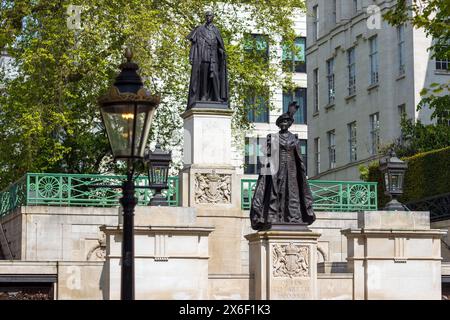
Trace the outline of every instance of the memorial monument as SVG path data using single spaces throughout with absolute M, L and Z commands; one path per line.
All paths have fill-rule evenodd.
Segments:
M 288 131 L 294 120 L 293 116 L 298 109 L 297 102 L 291 102 L 287 112 L 278 117 L 276 123 L 280 130 L 278 134 L 268 134 L 267 139 L 266 162 L 260 173 L 252 201 L 250 216 L 252 228 L 258 232 L 245 236 L 249 240 L 250 252 L 250 269 L 254 276 L 255 282 L 253 290 L 250 294 L 250 299 L 315 299 L 317 295 L 317 240 L 321 234 L 312 231 L 306 227 L 315 221 L 315 214 L 312 207 L 313 199 L 306 177 L 306 172 L 300 151 L 300 142 L 297 136 Z
M 209 273 L 214 275 L 210 282 L 211 288 L 217 288 L 215 295 L 222 297 L 232 297 L 237 288 L 248 286 L 248 279 L 241 276 L 245 271 L 239 255 L 235 253 L 241 251 L 242 233 L 235 232 L 242 229 L 242 221 L 247 221 L 240 208 L 240 183 L 232 158 L 232 142 L 231 119 L 233 112 L 229 107 L 229 95 L 227 79 L 226 54 L 223 40 L 217 27 L 213 25 L 214 14 L 208 10 L 205 15 L 206 22 L 192 30 L 187 37 L 190 48 L 190 60 L 192 68 L 186 111 L 181 115 L 184 123 L 183 169 L 179 172 L 181 206 L 195 208 L 198 223 L 214 227 L 214 231 L 209 237 Z
M 218 29 L 213 23 L 214 14 L 210 11 L 205 12 L 205 24 L 198 26 L 188 35 L 187 39 L 191 41 L 191 46 L 189 60 L 192 66 L 189 90 L 188 107 L 186 108 L 205 107 L 211 106 L 211 102 L 215 107 L 224 108 L 228 108 L 228 89 L 226 57 L 224 42 Z
M 288 130 L 294 122 L 293 116 L 299 107 L 296 102 L 292 102 L 289 107 L 287 112 L 278 117 L 276 124 L 280 129 L 279 133 L 267 135 L 267 148 L 266 152 L 267 156 L 266 168 L 264 168 L 259 176 L 252 202 L 250 216 L 253 230 L 263 230 L 278 227 L 300 227 L 309 225 L 315 221 L 315 215 L 312 207 L 313 199 L 306 177 L 306 171 L 304 163 L 302 159 L 300 148 L 300 142 L 297 136 L 293 134 Z

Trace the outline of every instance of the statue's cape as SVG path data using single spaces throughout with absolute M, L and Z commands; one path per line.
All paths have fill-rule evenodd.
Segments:
M 202 56 L 201 51 L 204 45 L 206 32 L 206 28 L 205 25 L 201 25 L 192 30 L 191 33 L 186 38 L 191 41 L 192 45 L 190 51 L 189 58 L 192 64 L 191 78 L 190 81 L 189 94 L 188 109 L 194 102 L 199 100 L 199 84 L 201 57 Z M 228 80 L 225 50 L 224 42 L 216 26 L 212 25 L 212 30 L 216 36 L 218 44 L 218 48 L 222 49 L 224 53 L 221 57 L 219 54 L 218 68 L 219 70 L 220 92 L 220 96 L 222 100 L 227 101 L 228 99 Z
M 253 195 L 250 213 L 251 225 L 254 230 L 261 230 L 270 227 L 268 220 L 268 215 L 276 216 L 278 212 L 272 212 L 274 201 L 276 204 L 279 193 L 278 186 L 272 181 L 277 181 L 277 169 L 273 155 L 278 155 L 278 139 L 273 139 L 272 135 L 268 135 L 267 140 L 268 168 L 262 168 L 262 171 L 258 178 L 257 184 Z M 301 155 L 300 146 L 300 142 L 294 134 L 290 133 L 289 137 L 290 143 L 295 143 L 294 154 L 294 158 L 297 174 L 296 180 L 298 184 L 300 196 L 300 209 L 303 223 L 312 224 L 315 220 L 315 214 L 312 206 L 313 202 L 312 194 L 307 181 L 306 174 L 306 169 Z

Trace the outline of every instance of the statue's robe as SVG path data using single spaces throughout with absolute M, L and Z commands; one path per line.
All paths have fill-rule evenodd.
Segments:
M 309 225 L 315 221 L 315 214 L 312 207 L 313 199 L 306 177 L 306 170 L 301 156 L 300 141 L 297 136 L 288 131 L 283 134 L 278 133 L 273 136 L 269 134 L 267 137 L 267 155 L 268 162 L 259 176 L 253 197 L 250 214 L 252 228 L 255 230 L 261 230 L 268 229 L 273 223 L 282 224 L 305 224 Z M 279 155 L 278 167 L 274 158 Z
M 215 26 L 211 24 L 209 29 L 214 33 L 217 43 L 217 50 L 211 54 L 208 53 L 209 43 L 208 31 L 206 25 L 201 25 L 195 28 L 187 37 L 192 43 L 189 58 L 192 64 L 190 83 L 189 89 L 188 108 L 190 108 L 196 101 L 200 101 L 201 83 L 200 67 L 202 62 L 209 59 L 216 60 L 210 62 L 212 65 L 211 70 L 218 73 L 219 87 L 219 96 L 221 100 L 226 101 L 228 100 L 228 78 L 224 43 L 219 31 Z

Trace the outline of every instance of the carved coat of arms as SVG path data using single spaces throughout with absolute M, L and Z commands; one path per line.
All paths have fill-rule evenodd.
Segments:
M 309 248 L 306 246 L 298 246 L 291 243 L 288 245 L 281 245 L 277 244 L 273 245 L 272 253 L 273 271 L 273 277 L 305 277 L 309 276 Z
M 223 174 L 217 174 L 213 171 L 211 174 L 196 173 L 195 178 L 195 203 L 231 203 L 231 176 Z

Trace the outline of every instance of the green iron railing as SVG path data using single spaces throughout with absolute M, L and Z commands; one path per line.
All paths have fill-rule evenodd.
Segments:
M 316 211 L 356 211 L 365 210 L 369 211 L 378 209 L 377 204 L 377 182 L 361 182 L 339 181 L 308 180 L 314 200 L 313 206 Z M 251 206 L 252 197 L 257 183 L 257 179 L 243 179 L 241 182 L 241 204 L 242 210 L 249 210 Z
M 105 207 L 114 206 L 119 206 L 119 199 L 122 193 L 120 188 L 106 187 L 94 187 L 97 185 L 107 185 L 116 186 L 121 184 L 126 178 L 125 176 L 113 175 L 67 174 L 28 173 L 23 177 L 12 185 L 0 193 L 0 216 L 5 215 L 21 205 L 48 205 L 71 206 L 101 206 Z M 178 177 L 169 177 L 168 183 L 170 189 L 162 191 L 167 197 L 169 206 L 178 206 L 179 198 L 179 194 Z M 153 195 L 153 190 L 148 188 L 136 189 L 136 196 L 138 200 L 138 205 L 148 205 Z M 148 186 L 148 177 L 141 176 L 135 180 L 135 184 L 141 186 Z
M 92 187 L 96 185 L 120 185 L 126 178 L 125 176 L 111 175 L 65 174 L 28 173 L 23 177 L 2 192 L 0 192 L 0 216 L 5 215 L 21 205 L 46 205 L 69 206 L 100 206 L 104 207 L 119 206 L 119 199 L 121 195 L 121 189 L 110 187 Z M 377 210 L 377 182 L 369 182 L 331 181 L 313 180 L 308 180 L 314 199 L 314 209 L 318 211 L 346 211 Z M 256 185 L 257 179 L 241 179 L 241 206 L 243 210 L 250 210 L 252 196 Z M 179 184 L 178 177 L 169 177 L 169 189 L 162 192 L 167 196 L 169 206 L 179 206 Z M 139 205 L 148 205 L 153 195 L 153 190 L 146 188 L 144 189 L 136 189 L 136 195 Z M 144 176 L 136 178 L 136 185 L 148 186 L 148 178 Z

